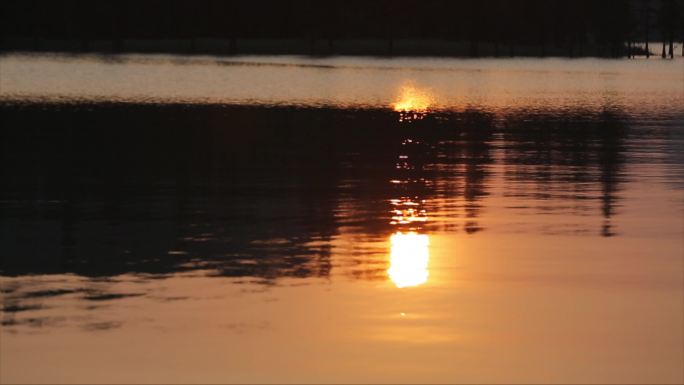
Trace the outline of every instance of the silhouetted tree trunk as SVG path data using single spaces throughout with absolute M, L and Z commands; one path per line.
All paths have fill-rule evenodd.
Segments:
M 468 25 L 467 29 L 469 37 L 470 43 L 470 56 L 475 57 L 479 56 L 479 52 L 478 41 L 479 38 L 478 33 L 478 27 L 477 20 L 480 20 L 482 15 L 481 8 L 481 4 L 475 0 L 471 0 L 467 5 L 466 12 L 471 16 L 468 20 Z
M 393 12 L 395 8 L 389 3 L 383 3 L 383 8 L 387 9 L 389 13 L 389 20 L 387 20 L 387 24 L 386 31 L 388 42 L 388 55 L 394 55 L 394 43 L 393 39 L 394 35 L 394 21 L 397 15 Z
M 580 40 L 578 42 L 578 56 L 582 56 L 583 54 L 583 41 L 581 37 Z
M 125 30 L 124 25 L 126 21 L 127 13 L 126 8 L 126 2 L 121 2 L 122 6 L 114 8 L 112 15 L 112 24 L 113 50 L 116 52 L 122 52 L 124 48 L 124 40 Z
M 649 5 L 647 0 L 641 0 L 641 15 L 642 23 L 644 30 L 644 36 L 646 56 L 648 58 L 650 57 L 649 40 L 649 30 L 650 18 Z
M 80 50 L 83 52 L 87 52 L 90 48 L 89 39 L 92 35 L 91 20 L 80 20 L 80 23 L 76 24 L 78 25 L 77 30 L 79 35 L 80 45 Z M 84 3 L 83 6 L 87 6 Z M 78 15 L 76 18 L 78 19 Z
M 574 36 L 569 40 L 568 41 L 567 45 L 568 51 L 568 57 L 574 57 L 574 44 L 575 46 Z
M 32 18 L 33 24 L 32 32 L 33 38 L 33 49 L 37 51 L 40 47 L 41 33 L 41 28 L 44 12 L 43 8 L 37 6 L 34 2 L 31 7 L 37 7 L 37 12 L 38 14 L 36 18 Z
M 471 39 L 470 48 L 470 56 L 473 57 L 478 57 L 479 55 L 478 43 L 476 39 L 474 38 Z
M 661 56 L 663 59 L 666 58 L 666 43 L 667 42 L 663 41 L 662 46 L 662 52 Z
M 512 36 L 509 36 L 505 39 L 507 40 L 508 48 L 508 53 L 510 57 L 514 57 L 515 55 L 515 50 L 514 46 L 515 42 Z
M 241 10 L 237 2 L 224 2 L 228 4 L 227 5 L 229 14 L 229 26 L 228 30 L 229 42 L 229 46 L 230 54 L 237 54 L 239 49 L 238 44 L 238 36 L 240 36 L 240 28 L 237 24 L 239 15 Z M 219 5 L 223 2 L 218 2 Z M 220 27 L 220 21 L 219 24 Z
M 89 45 L 89 41 L 87 37 L 82 35 L 80 43 L 80 48 L 82 52 L 88 52 L 90 49 Z
M 662 56 L 666 57 L 667 55 L 665 51 L 665 45 L 669 43 L 669 49 L 668 53 L 672 59 L 674 56 L 673 42 L 677 29 L 678 24 L 681 23 L 681 12 L 679 3 L 674 0 L 662 0 L 657 15 L 657 21 L 663 40 L 663 51 Z
M 63 39 L 70 43 L 74 40 L 74 26 L 71 19 L 70 14 L 69 3 L 65 2 L 61 8 L 62 15 L 60 15 L 61 23 L 64 27 L 64 34 Z M 71 50 L 71 47 L 69 47 L 68 50 Z

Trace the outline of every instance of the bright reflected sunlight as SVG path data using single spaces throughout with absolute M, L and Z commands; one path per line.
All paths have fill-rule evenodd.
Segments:
M 412 232 L 407 233 L 397 232 L 390 236 L 390 267 L 388 270 L 388 274 L 393 283 L 399 288 L 417 286 L 427 282 L 429 274 L 428 268 L 429 254 L 429 237 L 425 234 L 419 234 Z
M 408 84 L 401 87 L 398 94 L 397 101 L 392 104 L 392 108 L 396 111 L 400 113 L 400 121 L 410 121 L 422 119 L 428 111 L 428 109 L 434 102 L 434 96 L 426 89 L 421 89 L 411 84 Z

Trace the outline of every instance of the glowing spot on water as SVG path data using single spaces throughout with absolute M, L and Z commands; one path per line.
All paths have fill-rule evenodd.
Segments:
M 433 97 L 427 90 L 418 88 L 412 85 L 404 85 L 399 91 L 397 101 L 392 104 L 392 108 L 396 111 L 400 113 L 400 121 L 410 121 L 422 119 L 428 111 L 429 107 L 433 104 Z
M 415 286 L 423 284 L 427 281 L 429 274 L 428 270 L 429 252 L 428 248 L 429 242 L 429 235 L 413 233 L 415 232 L 405 233 L 397 232 L 390 237 L 390 266 L 388 270 L 388 274 L 393 283 L 399 288 Z

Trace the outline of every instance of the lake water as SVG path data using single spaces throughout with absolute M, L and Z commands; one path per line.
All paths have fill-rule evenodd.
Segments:
M 429 383 L 684 383 L 684 60 L 354 58 L 35 55 L 0 55 L 0 178 L 0 300 L 0 382 L 99 383 L 352 382 Z

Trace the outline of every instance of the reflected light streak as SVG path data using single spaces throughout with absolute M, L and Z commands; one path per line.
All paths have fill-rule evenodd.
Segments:
M 403 225 L 412 224 L 417 222 L 422 223 L 427 222 L 428 219 L 426 210 L 419 207 L 421 203 L 414 202 L 409 199 L 393 199 L 389 202 L 395 207 L 392 211 L 392 215 L 390 224 L 395 225 Z
M 390 266 L 387 272 L 392 282 L 399 288 L 417 286 L 427 282 L 429 274 L 428 268 L 429 254 L 429 237 L 425 234 L 419 234 L 412 232 L 407 233 L 397 232 L 390 236 Z

